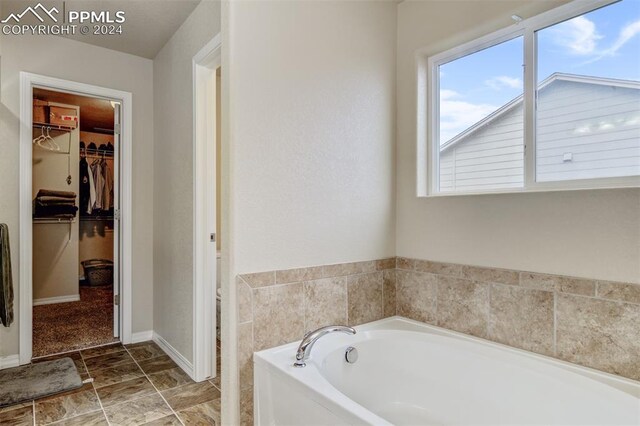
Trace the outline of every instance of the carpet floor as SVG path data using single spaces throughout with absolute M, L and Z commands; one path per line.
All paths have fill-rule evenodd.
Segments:
M 80 286 L 80 301 L 36 306 L 33 309 L 33 358 L 69 351 L 82 349 L 117 341 L 113 336 L 113 291 L 111 286 L 103 287 L 88 287 Z

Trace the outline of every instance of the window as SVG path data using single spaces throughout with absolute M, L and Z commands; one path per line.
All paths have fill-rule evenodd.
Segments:
M 634 0 L 575 2 L 530 19 L 476 41 L 434 56 L 423 62 L 422 72 L 429 72 L 429 84 L 421 84 L 430 100 L 428 123 L 426 105 L 419 106 L 422 137 L 419 142 L 427 145 L 424 158 L 419 159 L 419 195 L 438 195 L 486 192 L 512 192 L 603 187 L 640 186 L 640 33 L 640 3 Z M 420 178 L 428 180 L 420 186 Z

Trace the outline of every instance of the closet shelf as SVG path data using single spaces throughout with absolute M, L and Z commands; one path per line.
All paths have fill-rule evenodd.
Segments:
M 44 123 L 40 123 L 34 122 L 33 124 L 33 128 L 43 129 L 48 129 L 52 131 L 55 131 L 70 132 L 76 129 L 75 128 L 64 126 L 52 124 Z
M 67 218 L 45 217 L 35 217 L 32 219 L 33 223 L 52 224 L 66 224 L 75 223 L 76 219 L 74 218 Z
M 89 216 L 81 216 L 80 219 L 80 221 L 114 221 L 114 217 L 112 216 L 99 216 L 95 217 Z

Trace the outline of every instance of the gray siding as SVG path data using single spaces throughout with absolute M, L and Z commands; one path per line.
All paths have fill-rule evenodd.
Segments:
M 640 175 L 640 89 L 567 81 L 558 79 L 539 91 L 537 117 L 537 180 L 541 182 L 591 178 Z M 497 189 L 523 186 L 523 112 L 521 102 L 442 152 L 440 160 L 440 191 L 476 191 L 486 189 Z M 571 160 L 565 161 L 565 154 L 573 156 Z

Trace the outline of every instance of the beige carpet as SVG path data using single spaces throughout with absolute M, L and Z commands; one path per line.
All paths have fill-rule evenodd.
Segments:
M 113 292 L 111 286 L 101 287 L 84 287 L 79 288 L 81 301 L 47 305 L 33 306 L 33 358 L 109 343 L 118 340 L 113 338 Z

